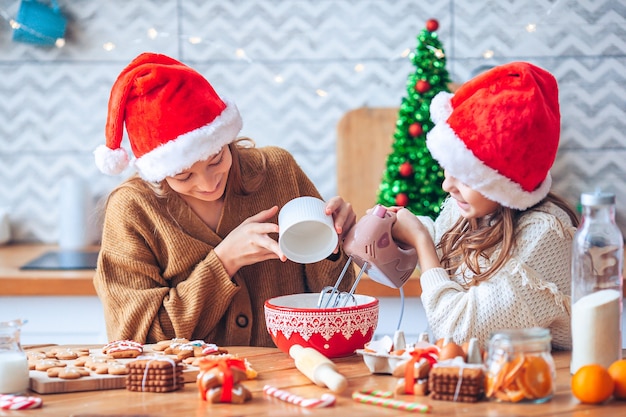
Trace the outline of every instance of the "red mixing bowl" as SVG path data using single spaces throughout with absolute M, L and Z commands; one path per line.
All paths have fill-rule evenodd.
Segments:
M 272 298 L 265 302 L 265 320 L 268 331 L 276 346 L 282 351 L 288 354 L 290 347 L 295 344 L 315 349 L 329 358 L 348 356 L 354 353 L 356 349 L 362 349 L 367 342 L 371 341 L 378 322 L 379 300 L 370 296 L 355 294 L 356 306 L 352 303 L 344 307 L 326 308 L 317 308 L 319 293 L 301 293 Z

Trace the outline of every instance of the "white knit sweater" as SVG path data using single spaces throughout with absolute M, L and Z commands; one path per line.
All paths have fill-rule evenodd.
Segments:
M 426 271 L 421 275 L 422 299 L 430 328 L 435 340 L 449 336 L 457 343 L 461 343 L 476 336 L 485 348 L 491 333 L 499 329 L 541 327 L 550 329 L 552 337 L 552 346 L 557 349 L 571 349 L 570 297 L 571 285 L 570 265 L 573 236 L 576 230 L 565 212 L 552 203 L 545 203 L 539 210 L 530 211 L 521 218 L 515 232 L 515 240 L 512 256 L 498 272 L 488 280 L 466 290 L 461 284 L 465 282 L 461 275 L 450 279 L 443 268 L 434 268 Z M 443 233 L 453 225 L 460 215 L 456 202 L 450 198 L 444 204 L 442 212 L 436 220 L 420 216 L 420 220 L 429 228 L 435 244 L 439 242 Z

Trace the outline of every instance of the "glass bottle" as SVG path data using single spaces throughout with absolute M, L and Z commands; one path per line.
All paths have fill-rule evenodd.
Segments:
M 490 339 L 485 363 L 487 371 L 486 375 L 485 392 L 487 399 L 503 402 L 513 402 L 542 403 L 550 400 L 554 396 L 556 381 L 556 368 L 551 352 L 551 336 L 548 329 L 538 328 L 500 330 L 493 333 Z
M 24 322 L 18 319 L 6 322 L 0 322 L 0 394 L 22 394 L 26 392 L 29 387 L 29 370 L 27 357 L 20 344 L 20 334 L 21 328 Z
M 615 222 L 615 194 L 606 192 L 597 192 L 581 194 L 582 214 L 581 223 L 574 237 L 572 255 L 572 316 L 572 358 L 569 371 L 573 374 L 583 365 L 594 363 L 607 367 L 616 360 L 621 359 L 622 347 L 621 327 L 622 299 L 623 238 L 620 230 Z

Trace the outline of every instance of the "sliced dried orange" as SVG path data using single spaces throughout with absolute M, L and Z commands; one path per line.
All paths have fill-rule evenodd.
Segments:
M 516 379 L 518 375 L 522 369 L 525 362 L 525 358 L 523 354 L 520 354 L 512 359 L 508 364 L 508 366 L 506 370 L 506 374 L 503 379 L 502 388 L 508 388 Z
M 494 389 L 496 381 L 497 375 L 492 375 L 490 374 L 485 377 L 485 395 L 489 398 L 495 395 L 496 390 Z
M 525 395 L 523 391 L 519 390 L 515 391 L 516 390 L 506 390 L 503 392 L 505 392 L 510 402 L 518 402 L 524 399 L 525 399 Z
M 529 355 L 524 362 L 523 371 L 517 379 L 518 386 L 524 391 L 530 393 L 531 397 L 526 398 L 544 398 L 553 392 L 553 381 L 551 367 L 545 359 L 540 356 Z
M 509 402 L 511 401 L 507 393 L 503 391 L 497 391 L 494 393 L 494 397 L 498 400 L 505 402 Z
M 489 396 L 494 393 L 498 391 L 503 387 L 503 383 L 506 375 L 509 368 L 509 362 L 503 362 L 497 370 L 498 365 L 494 364 L 492 367 L 491 378 L 492 379 L 491 390 L 487 390 L 491 392 L 491 394 L 486 394 Z
M 531 400 L 535 398 L 535 394 L 528 388 L 525 378 L 526 367 L 522 365 L 522 367 L 517 374 L 517 377 L 515 381 L 515 384 L 523 394 L 526 399 L 531 399 Z

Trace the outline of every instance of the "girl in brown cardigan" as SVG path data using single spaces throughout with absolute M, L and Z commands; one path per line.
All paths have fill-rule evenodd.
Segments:
M 107 143 L 95 151 L 96 163 L 102 172 L 113 175 L 121 173 L 130 163 L 121 143 L 125 124 L 138 174 L 127 180 L 111 193 L 107 202 L 101 248 L 94 283 L 103 305 L 109 340 L 131 339 L 143 343 L 152 343 L 173 338 L 200 339 L 223 346 L 232 345 L 274 346 L 265 327 L 263 308 L 265 300 L 279 295 L 319 291 L 335 282 L 348 258 L 340 247 L 327 259 L 311 264 L 298 264 L 287 260 L 277 245 L 277 212 L 285 203 L 299 196 L 321 196 L 288 151 L 275 147 L 255 148 L 249 138 L 236 139 L 243 123 L 235 105 L 219 97 L 208 82 L 196 71 L 167 56 L 144 53 L 122 71 L 112 89 L 106 129 Z M 326 203 L 326 212 L 333 215 L 335 229 L 340 236 L 354 224 L 356 217 L 350 205 L 340 197 L 333 197 Z M 349 289 L 355 278 L 351 269 L 343 281 L 342 290 Z

